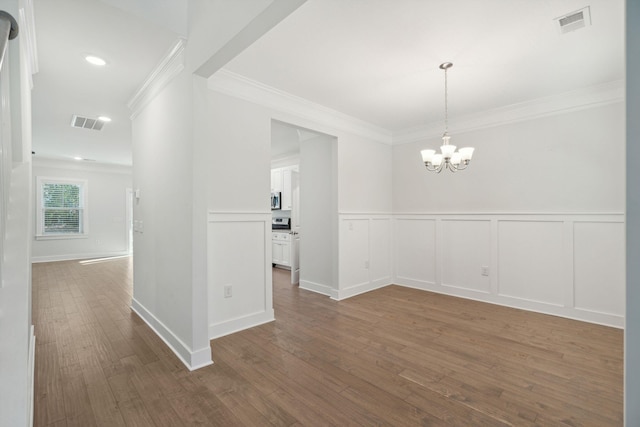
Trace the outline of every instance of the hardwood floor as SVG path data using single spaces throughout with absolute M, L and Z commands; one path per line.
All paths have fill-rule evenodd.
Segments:
M 213 365 L 190 373 L 154 333 L 130 309 L 132 271 L 129 257 L 92 263 L 66 262 L 33 264 L 33 315 L 36 333 L 35 426 L 164 426 L 371 425 L 498 426 L 509 425 L 622 426 L 623 390 L 623 335 L 621 330 L 394 286 L 339 302 L 290 286 L 288 272 L 274 269 L 274 299 L 277 321 L 212 341 Z

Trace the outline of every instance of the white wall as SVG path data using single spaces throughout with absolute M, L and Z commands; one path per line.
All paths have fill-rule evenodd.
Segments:
M 198 158 L 205 162 L 198 170 L 206 171 L 208 206 L 213 218 L 225 216 L 225 221 L 216 221 L 209 235 L 219 237 L 210 242 L 214 251 L 226 242 L 221 236 L 231 235 L 223 229 L 233 229 L 246 240 L 258 247 L 263 231 L 258 225 L 260 213 L 270 215 L 268 196 L 270 189 L 270 124 L 275 120 L 335 137 L 337 148 L 323 152 L 323 165 L 330 164 L 328 156 L 334 156 L 331 162 L 338 165 L 336 180 L 322 189 L 324 195 L 329 191 L 338 204 L 327 211 L 327 223 L 332 222 L 337 237 L 331 241 L 323 240 L 322 248 L 312 249 L 323 252 L 321 258 L 305 255 L 305 230 L 302 230 L 301 251 L 301 286 L 306 278 L 310 288 L 338 299 L 347 296 L 341 289 L 363 283 L 343 284 L 341 279 L 348 276 L 353 264 L 341 260 L 343 247 L 339 246 L 338 225 L 340 212 L 391 212 L 391 146 L 359 134 L 356 126 L 350 127 L 334 114 L 329 116 L 303 114 L 302 110 L 274 102 L 253 102 L 226 94 L 226 87 L 219 87 L 220 77 L 214 75 L 209 81 L 210 91 L 206 98 L 202 97 L 202 111 L 209 111 L 204 116 L 198 113 L 197 120 L 206 131 L 198 139 Z M 244 272 L 236 274 L 238 283 L 232 286 L 241 288 L 252 287 L 253 291 L 242 296 L 245 300 L 235 302 L 236 295 L 222 303 L 238 306 L 235 317 L 228 314 L 218 317 L 225 310 L 221 307 L 209 315 L 210 329 L 217 335 L 232 332 L 249 324 L 267 321 L 268 311 L 259 316 L 252 307 L 272 307 L 270 266 L 264 274 L 262 263 L 248 264 L 242 254 L 233 252 L 217 259 L 210 258 L 209 295 L 222 295 L 228 268 Z M 301 190 L 305 191 L 306 174 L 312 172 L 305 165 L 304 154 L 301 150 L 300 168 Z M 391 283 L 390 254 L 379 263 Z M 271 247 L 267 245 L 265 259 L 271 259 Z M 365 288 L 353 288 L 351 294 L 362 292 Z M 228 215 L 237 217 L 237 221 L 231 221 Z M 301 194 L 301 204 L 308 198 Z M 265 277 L 261 282 L 256 281 L 257 277 Z M 274 93 L 259 93 L 268 97 Z M 321 209 L 330 209 L 324 203 Z M 326 175 L 330 171 L 317 171 Z M 254 254 L 256 259 L 261 258 L 260 254 Z
M 333 298 L 342 299 L 387 285 L 393 282 L 392 274 L 393 270 L 391 246 L 393 229 L 391 221 L 392 217 L 392 147 L 386 143 L 373 142 L 359 136 L 352 136 L 347 143 L 338 145 L 339 207 L 339 261 L 340 269 L 338 294 Z
M 32 12 L 24 1 L 1 0 L 0 9 L 10 13 L 20 24 L 20 35 L 8 44 L 0 76 L 0 105 L 1 109 L 0 126 L 0 426 L 7 427 L 31 425 L 33 417 L 33 383 L 35 340 L 33 333 L 31 310 L 31 265 L 30 261 L 33 205 L 31 177 L 31 71 L 28 66 L 31 54 L 28 41 Z
M 274 316 L 272 296 L 271 261 L 271 212 L 269 204 L 270 184 L 270 150 L 271 120 L 262 107 L 236 99 L 217 94 L 205 88 L 195 94 L 196 110 L 196 160 L 195 172 L 203 182 L 204 205 L 209 214 L 207 235 L 209 312 L 208 316 L 209 336 L 213 338 L 273 320 Z M 224 288 L 227 284 L 232 287 L 232 298 L 224 298 Z
M 640 159 L 640 124 L 637 119 L 640 111 L 640 58 L 637 54 L 640 44 L 640 3 L 636 1 L 627 1 L 626 18 L 626 45 L 627 107 L 626 116 L 627 134 L 626 179 L 627 225 L 626 234 L 627 250 L 626 257 L 627 261 L 625 349 L 624 357 L 625 361 L 625 426 L 632 427 L 640 425 L 640 407 L 638 403 L 640 399 L 640 367 L 637 361 L 640 360 L 640 265 L 638 261 L 640 257 L 640 171 L 637 166 Z
M 206 318 L 202 319 L 194 314 L 193 254 L 192 250 L 193 180 L 193 125 L 190 117 L 192 110 L 192 78 L 187 72 L 183 72 L 158 94 L 133 120 L 133 188 L 140 191 L 140 198 L 134 202 L 134 221 L 138 221 L 140 231 L 134 233 L 134 292 L 132 306 L 174 350 L 188 367 L 192 369 L 210 363 L 210 350 L 206 335 L 196 337 L 194 330 L 199 321 L 206 329 Z M 197 297 L 198 302 L 205 299 L 206 287 Z
M 328 295 L 332 295 L 338 290 L 337 271 L 338 253 L 334 250 L 337 246 L 337 204 L 338 200 L 337 167 L 337 141 L 335 137 L 324 135 L 300 142 L 300 277 L 299 286 L 304 289 L 308 289 Z
M 624 157 L 624 103 L 610 105 L 458 134 L 453 130 L 451 143 L 460 147 L 473 145 L 476 149 L 472 162 L 468 169 L 459 173 L 427 173 L 419 155 L 421 148 L 437 148 L 442 144 L 439 138 L 396 146 L 393 151 L 393 208 L 395 213 L 420 212 L 498 212 L 502 213 L 521 212 L 549 213 L 568 212 L 622 212 L 624 208 L 624 167 L 621 162 Z
M 132 179 L 131 168 L 116 166 L 88 164 L 68 161 L 38 159 L 33 161 L 33 185 L 36 186 L 36 177 L 63 178 L 86 180 L 88 190 L 87 194 L 88 206 L 88 228 L 89 232 L 87 238 L 40 240 L 35 239 L 32 244 L 32 262 L 53 261 L 122 255 L 126 254 L 128 250 L 127 240 L 128 234 L 126 219 L 126 189 L 132 187 Z M 38 195 L 38 189 L 34 187 L 34 195 Z
M 208 256 L 208 189 L 215 186 L 213 192 L 233 176 L 220 176 L 217 182 L 209 182 L 202 178 L 208 176 L 209 158 L 201 157 L 202 139 L 207 139 L 206 122 L 209 118 L 202 119 L 203 105 L 197 95 L 206 93 L 206 82 L 193 74 L 203 63 L 215 57 L 216 61 L 232 59 L 245 45 L 233 42 L 234 37 L 251 23 L 261 23 L 259 14 L 272 3 L 267 0 L 255 0 L 239 2 L 198 0 L 188 3 L 188 45 L 178 43 L 144 83 L 129 104 L 133 111 L 133 142 L 134 188 L 140 190 L 140 200 L 134 204 L 134 221 L 138 221 L 139 231 L 134 234 L 134 298 L 131 305 L 181 359 L 190 370 L 212 363 L 209 340 Z
M 621 327 L 624 322 L 624 166 L 619 163 L 624 157 L 624 129 L 623 104 L 618 103 L 604 106 L 453 135 L 457 146 L 475 145 L 476 153 L 468 170 L 454 174 L 446 172 L 434 174 L 425 170 L 419 155 L 421 149 L 439 144 L 438 140 L 398 145 L 393 150 L 394 237 L 395 283 L 423 289 Z M 482 267 L 488 267 L 488 276 L 482 274 Z
M 339 204 L 339 210 L 341 214 L 356 213 L 392 213 L 392 187 L 393 179 L 391 158 L 393 151 L 389 144 L 371 141 L 371 139 L 351 134 L 339 138 L 338 150 Z

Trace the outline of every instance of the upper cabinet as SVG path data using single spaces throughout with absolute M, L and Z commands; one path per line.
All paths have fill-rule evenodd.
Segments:
M 298 171 L 298 166 L 296 165 L 271 170 L 271 192 L 281 192 L 281 210 L 291 210 L 293 201 L 292 198 L 292 192 L 291 175 L 292 171 Z
M 271 192 L 282 192 L 283 190 L 283 170 L 284 169 L 281 168 L 277 169 L 272 169 L 271 172 Z
M 291 173 L 292 168 L 287 168 L 282 170 L 283 178 L 283 186 L 281 204 L 281 210 L 292 210 L 292 196 Z

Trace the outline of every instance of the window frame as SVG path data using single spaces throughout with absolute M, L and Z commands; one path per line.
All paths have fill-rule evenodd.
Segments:
M 35 236 L 36 240 L 48 240 L 69 239 L 88 238 L 89 230 L 89 224 L 88 220 L 89 216 L 88 201 L 88 184 L 87 180 L 70 178 L 46 177 L 36 176 L 36 231 Z M 43 192 L 45 184 L 62 184 L 75 185 L 80 188 L 80 208 L 82 212 L 81 218 L 82 222 L 82 231 L 78 233 L 71 232 L 59 233 L 48 233 L 44 231 L 44 219 Z

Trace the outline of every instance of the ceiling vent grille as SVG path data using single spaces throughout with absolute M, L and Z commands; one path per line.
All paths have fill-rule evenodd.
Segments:
M 587 7 L 560 17 L 555 19 L 558 23 L 560 32 L 561 34 L 565 34 L 585 27 L 591 25 L 590 7 L 588 5 Z
M 98 119 L 94 118 L 90 118 L 84 117 L 77 115 L 72 115 L 71 127 L 78 128 L 91 129 L 99 131 L 103 128 L 104 122 Z

